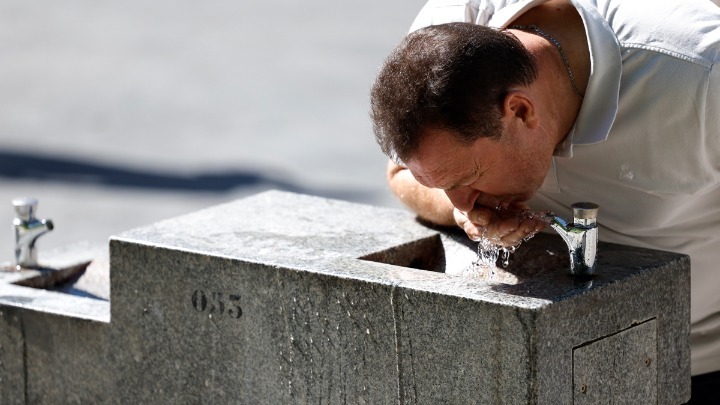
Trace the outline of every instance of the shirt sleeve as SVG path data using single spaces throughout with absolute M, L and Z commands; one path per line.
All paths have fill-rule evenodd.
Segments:
M 714 167 L 716 176 L 717 185 L 720 187 L 720 67 L 715 64 L 711 68 L 711 72 L 709 76 L 707 95 L 707 103 L 704 113 L 705 125 L 704 130 L 705 134 L 705 149 L 707 153 L 707 161 Z

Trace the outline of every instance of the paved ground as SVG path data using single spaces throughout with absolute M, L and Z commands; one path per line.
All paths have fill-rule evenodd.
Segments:
M 0 231 L 0 261 L 12 258 L 12 197 L 29 195 L 40 199 L 39 216 L 52 218 L 57 228 L 38 242 L 41 249 L 60 247 L 79 240 L 104 241 L 112 234 L 272 188 L 283 189 L 379 205 L 398 207 L 384 183 L 384 159 L 374 142 L 368 117 L 368 90 L 379 64 L 408 28 L 423 0 L 369 1 L 354 3 L 323 0 L 289 1 L 158 0 L 154 1 L 62 0 L 29 2 L 6 0 L 0 6 Z

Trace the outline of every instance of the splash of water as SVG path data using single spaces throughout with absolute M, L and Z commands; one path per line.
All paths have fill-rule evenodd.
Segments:
M 497 237 L 488 237 L 486 228 L 478 241 L 477 259 L 470 264 L 463 272 L 463 276 L 467 278 L 491 280 L 497 273 L 498 268 L 497 264 L 500 258 L 502 268 L 508 267 L 510 254 L 514 253 L 523 241 L 528 241 L 534 237 L 536 232 L 530 233 L 514 246 L 503 246 Z M 504 218 L 509 218 L 513 216 L 519 219 L 533 219 L 540 220 L 549 224 L 554 214 L 548 211 L 538 211 L 524 210 L 514 211 L 495 209 Z

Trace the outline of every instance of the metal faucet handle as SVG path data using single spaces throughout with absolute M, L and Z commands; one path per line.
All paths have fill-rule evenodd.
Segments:
M 585 225 L 594 224 L 597 218 L 599 209 L 599 205 L 589 202 L 579 202 L 571 205 L 573 213 L 574 221 L 577 224 Z
M 38 268 L 36 243 L 37 239 L 46 233 L 54 229 L 54 225 L 51 219 L 38 219 L 34 217 L 38 202 L 36 198 L 22 197 L 13 199 L 12 203 L 15 208 L 16 216 L 13 221 L 13 225 L 15 236 L 15 250 L 16 268 L 19 270 L 23 268 Z
M 24 221 L 30 221 L 34 218 L 36 209 L 37 209 L 38 200 L 34 198 L 26 197 L 12 199 L 12 203 L 15 208 L 16 214 L 18 218 Z

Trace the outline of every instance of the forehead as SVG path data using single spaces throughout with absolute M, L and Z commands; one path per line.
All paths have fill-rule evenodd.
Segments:
M 425 133 L 413 158 L 406 162 L 407 167 L 421 184 L 436 188 L 448 188 L 455 185 L 456 181 L 476 172 L 479 158 L 474 151 L 473 145 L 466 145 L 455 139 L 450 132 L 440 130 L 430 130 Z

